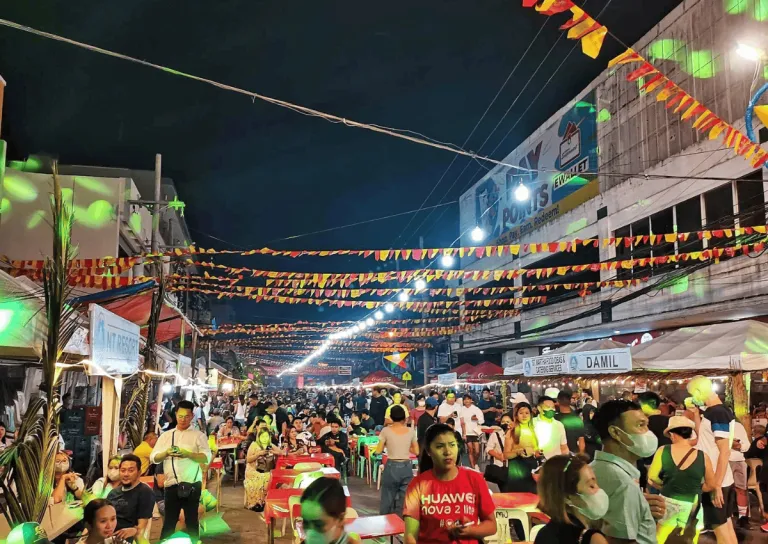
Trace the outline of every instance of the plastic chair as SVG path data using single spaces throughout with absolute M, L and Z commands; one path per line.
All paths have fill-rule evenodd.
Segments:
M 534 541 L 535 543 L 535 540 L 538 534 L 542 529 L 545 525 L 546 524 L 536 524 L 538 525 L 533 526 L 530 532 L 530 541 Z
M 747 491 L 754 491 L 757 498 L 761 513 L 765 512 L 764 508 L 762 495 L 757 478 L 758 469 L 762 470 L 763 462 L 761 459 L 748 459 L 746 460 L 748 467 L 748 472 Z
M 234 484 L 232 485 L 236 485 L 238 481 L 239 470 L 240 466 L 243 466 L 243 470 L 245 470 L 246 460 L 244 459 L 238 459 L 235 461 L 234 468 Z
M 323 464 L 316 462 L 302 462 L 295 465 L 293 469 L 297 472 L 301 473 L 312 472 L 320 470 L 323 468 Z
M 486 543 L 505 544 L 511 540 L 510 521 L 517 520 L 521 523 L 523 530 L 523 541 L 531 541 L 530 534 L 531 532 L 530 521 L 526 512 L 518 509 L 496 509 L 496 521 L 497 531 L 495 535 L 487 538 Z
M 300 540 L 300 536 L 297 527 L 297 520 L 301 519 L 301 496 L 290 496 L 289 499 L 289 504 L 290 520 L 291 526 L 293 533 L 293 541 L 295 544 L 299 544 Z

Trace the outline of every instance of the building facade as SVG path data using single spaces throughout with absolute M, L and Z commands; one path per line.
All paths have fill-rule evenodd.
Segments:
M 589 288 L 568 290 L 558 286 L 540 293 L 548 296 L 546 305 L 524 308 L 519 317 L 496 320 L 452 339 L 453 353 L 476 353 L 481 350 L 502 351 L 505 367 L 554 344 L 768 315 L 768 278 L 764 278 L 768 257 L 759 251 L 745 257 L 737 245 L 760 242 L 765 235 L 703 239 L 695 236 L 649 244 L 647 236 L 766 225 L 766 187 L 763 168 L 756 169 L 717 139 L 693 128 L 693 119 L 686 120 L 642 88 L 648 79 L 626 80 L 633 67 L 619 66 L 607 70 L 507 156 L 503 162 L 520 167 L 495 167 L 460 199 L 460 226 L 463 246 L 520 243 L 520 255 L 462 260 L 464 270 L 553 269 L 555 273 L 525 273 L 513 280 L 468 282 L 464 286 L 517 286 L 591 282 Z M 685 0 L 632 48 L 714 113 L 742 131 L 751 87 L 765 84 L 768 72 L 734 53 L 740 40 L 764 48 L 768 15 L 761 3 L 743 0 Z M 586 267 L 560 275 L 560 267 L 676 255 L 679 261 L 653 266 Z M 598 245 L 579 244 L 573 252 L 531 252 L 531 244 L 600 238 Z M 732 258 L 700 260 L 702 250 L 737 247 Z M 638 280 L 636 286 L 598 287 L 594 282 Z M 489 236 L 481 243 L 471 241 L 470 232 L 478 225 Z M 524 203 L 516 200 L 515 191 L 522 183 L 531 195 Z M 628 245 L 602 242 L 617 237 L 632 239 Z M 760 129 L 760 140 L 768 140 L 768 131 Z

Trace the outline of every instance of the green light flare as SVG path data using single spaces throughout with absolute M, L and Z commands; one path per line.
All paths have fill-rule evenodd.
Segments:
M 141 234 L 142 224 L 142 219 L 141 215 L 137 212 L 133 212 L 130 217 L 129 221 L 129 225 L 132 230 L 137 234 Z
M 611 120 L 612 116 L 609 110 L 605 108 L 604 108 L 602 109 L 601 109 L 597 116 L 597 121 L 598 123 L 607 122 L 607 121 Z
M 111 188 L 101 181 L 90 177 L 77 176 L 73 178 L 75 184 L 87 190 L 106 196 L 110 196 L 114 193 Z
M 179 531 L 170 536 L 167 540 L 164 541 L 164 544 L 192 544 L 191 538 L 185 533 Z
M 768 0 L 755 0 L 754 11 L 755 11 L 754 18 L 757 21 L 762 22 L 768 20 Z
M 648 53 L 652 61 L 659 60 L 664 60 L 685 61 L 685 54 L 684 50 L 685 46 L 685 42 L 674 39 L 659 39 L 651 43 L 648 50 Z
M 25 305 L 25 300 L 17 298 L 4 292 L 0 292 L 0 308 L 0 346 L 13 345 L 18 345 L 18 340 L 23 337 L 21 331 L 29 325 L 29 321 L 33 318 L 36 312 Z
M 768 65 L 767 65 L 763 67 L 763 75 L 764 79 L 768 80 Z
M 747 9 L 747 0 L 724 0 L 724 8 L 726 13 L 733 15 L 744 13 Z
M 681 294 L 687 292 L 689 288 L 689 279 L 687 275 L 673 282 L 669 287 L 671 295 Z
M 567 235 L 573 234 L 579 231 L 587 226 L 587 218 L 583 218 L 569 224 L 567 230 Z
M 707 286 L 702 283 L 695 283 L 694 287 L 694 291 L 695 295 L 699 298 L 705 298 L 707 294 Z
M 41 160 L 34 157 L 32 157 L 27 159 L 24 163 L 24 171 L 29 172 L 41 172 L 43 164 Z
M 114 214 L 112 205 L 107 200 L 97 200 L 89 205 L 87 209 L 79 206 L 75 206 L 74 211 L 75 220 L 80 224 L 86 227 L 97 229 L 103 227 L 113 220 Z
M 6 193 L 12 200 L 24 202 L 32 202 L 38 197 L 38 189 L 28 180 L 22 177 L 8 174 L 5 177 L 3 181 L 3 187 Z
M 0 200 L 0 215 L 4 214 L 5 213 L 10 212 L 11 208 L 11 204 L 10 200 L 6 198 L 2 198 L 2 200 Z
M 46 217 L 46 211 L 42 210 L 35 210 L 30 216 L 27 222 L 26 226 L 28 230 L 31 230 L 38 226 Z
M 7 309 L 0 309 L 0 333 L 2 333 L 10 324 L 14 314 L 13 310 Z
M 536 328 L 544 326 L 548 324 L 549 324 L 549 318 L 544 316 L 537 318 L 534 322 L 532 326 L 532 328 Z
M 687 66 L 683 66 L 684 71 L 697 78 L 702 79 L 708 79 L 714 77 L 716 74 L 716 69 L 711 50 L 700 50 L 691 52 L 688 59 Z
M 595 107 L 592 103 L 585 101 L 578 101 L 574 106 L 575 109 L 585 108 L 589 108 L 588 109 L 590 113 L 594 113 L 596 111 Z

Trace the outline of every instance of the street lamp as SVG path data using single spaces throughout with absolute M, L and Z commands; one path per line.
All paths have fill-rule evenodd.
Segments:
M 480 242 L 484 239 L 486 235 L 482 228 L 478 226 L 476 226 L 471 232 L 471 239 L 475 242 Z
M 391 313 L 394 312 L 395 308 L 393 304 L 391 303 L 387 303 L 385 306 L 385 310 L 387 313 Z
M 415 287 L 416 289 L 421 290 L 425 289 L 427 285 L 424 279 L 417 279 L 415 283 Z
M 441 261 L 441 265 L 446 268 L 449 268 L 453 266 L 455 260 L 453 256 L 446 254 L 442 256 Z

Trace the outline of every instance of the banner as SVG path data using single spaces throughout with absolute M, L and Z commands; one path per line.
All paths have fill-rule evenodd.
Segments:
M 523 359 L 523 374 L 527 377 L 531 377 L 567 374 L 568 364 L 567 366 L 566 355 L 562 354 L 548 354 L 540 356 L 527 358 Z
M 91 304 L 89 308 L 90 326 L 91 360 L 95 365 L 91 368 L 99 369 L 93 374 L 125 375 L 134 373 L 138 370 L 139 358 L 140 327 L 132 323 L 96 304 Z
M 632 370 L 632 361 L 630 348 L 623 348 L 604 350 L 570 353 L 569 364 L 570 373 L 595 374 L 615 372 L 627 372 Z
M 456 383 L 458 377 L 456 372 L 449 373 L 445 373 L 438 376 L 438 385 L 451 386 Z
M 505 163 L 519 164 L 520 168 L 496 167 L 460 198 L 461 231 L 469 232 L 473 224 L 485 230 L 486 238 L 498 244 L 509 244 L 597 195 L 599 191 L 597 178 L 598 162 L 597 158 L 596 103 L 594 91 L 590 91 L 539 135 L 529 139 L 504 159 Z M 521 183 L 529 189 L 530 197 L 521 203 L 513 195 Z

